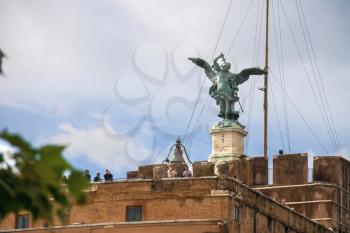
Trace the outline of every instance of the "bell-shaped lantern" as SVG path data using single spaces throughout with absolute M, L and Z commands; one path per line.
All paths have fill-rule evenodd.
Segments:
M 171 167 L 175 169 L 177 174 L 176 177 L 181 177 L 183 176 L 183 172 L 185 168 L 186 164 L 186 162 L 184 158 L 184 154 L 185 155 L 188 162 L 192 164 L 193 163 L 189 160 L 186 149 L 181 142 L 182 141 L 178 138 L 176 141 L 176 143 L 172 145 L 170 149 L 167 158 L 163 161 L 166 162 Z

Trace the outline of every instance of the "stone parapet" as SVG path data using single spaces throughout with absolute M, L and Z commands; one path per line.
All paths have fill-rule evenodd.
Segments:
M 214 163 L 209 162 L 205 161 L 198 161 L 193 163 L 193 176 L 195 177 L 210 176 L 214 176 Z
M 298 154 L 294 154 L 278 155 L 273 158 L 273 185 L 287 185 L 300 184 L 304 184 L 308 182 L 308 157 L 307 153 L 302 153 Z
M 318 156 L 314 157 L 313 164 L 313 181 L 319 181 L 328 182 L 336 184 L 341 187 L 345 190 L 350 191 L 350 161 L 338 156 Z

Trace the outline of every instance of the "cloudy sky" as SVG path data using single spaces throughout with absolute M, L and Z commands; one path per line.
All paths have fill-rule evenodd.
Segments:
M 192 160 L 207 160 L 211 147 L 208 129 L 219 120 L 215 103 L 207 94 L 210 83 L 199 69 L 191 64 L 186 58 L 199 56 L 209 61 L 222 51 L 233 64 L 232 71 L 237 72 L 246 67 L 263 66 L 264 25 L 262 12 L 263 0 L 222 0 L 218 1 L 200 0 L 187 1 L 183 0 L 59 0 L 0 0 L 0 47 L 7 55 L 4 65 L 5 76 L 0 78 L 0 130 L 5 128 L 23 135 L 34 144 L 58 143 L 67 145 L 66 158 L 79 168 L 90 169 L 92 173 L 110 168 L 116 177 L 124 177 L 126 170 L 134 169 L 141 164 L 160 162 L 166 157 L 170 146 L 179 137 L 183 138 L 193 109 L 194 113 L 184 143 Z M 349 100 L 350 52 L 350 2 L 346 0 L 315 0 L 303 1 L 301 6 L 299 0 L 271 0 L 270 29 L 270 108 L 269 155 L 274 156 L 280 148 L 288 152 L 307 152 L 314 155 L 336 155 L 340 149 L 344 156 L 349 156 L 350 116 Z M 244 110 L 239 121 L 249 129 L 249 137 L 246 142 L 246 154 L 256 156 L 262 154 L 262 126 L 263 118 L 262 105 L 263 93 L 257 89 L 263 87 L 262 77 L 256 76 L 241 86 L 240 92 L 241 102 Z M 2 150 L 8 146 L 4 142 L 0 142 Z

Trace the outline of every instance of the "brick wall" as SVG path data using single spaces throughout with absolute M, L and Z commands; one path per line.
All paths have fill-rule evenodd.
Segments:
M 306 152 L 299 154 L 292 154 L 275 156 L 273 159 L 273 185 L 287 185 L 300 184 L 304 184 L 308 182 L 307 178 L 308 172 L 308 161 Z
M 215 191 L 218 186 L 218 179 L 214 177 L 210 178 L 188 178 L 162 179 L 160 184 L 155 190 L 152 180 L 143 179 L 94 184 L 94 186 L 89 193 L 89 200 L 87 204 L 82 206 L 74 205 L 70 213 L 69 222 L 79 227 L 64 228 L 55 232 L 63 231 L 67 233 L 86 232 L 85 224 L 105 224 L 109 222 L 115 222 L 119 226 L 89 227 L 89 231 L 99 231 L 124 232 L 159 232 L 173 232 L 184 229 L 178 226 L 173 228 L 169 226 L 156 226 L 152 228 L 141 226 L 138 231 L 134 225 L 125 223 L 126 215 L 125 211 L 127 206 L 142 206 L 142 221 L 167 221 L 216 219 L 222 221 L 229 233 L 238 232 L 251 232 L 255 222 L 256 232 L 266 232 L 269 226 L 269 221 L 302 232 L 328 232 L 323 228 L 319 231 L 314 230 L 320 226 L 285 207 L 242 184 L 232 179 L 228 179 L 228 189 Z M 187 226 L 185 232 L 190 229 L 194 232 L 220 232 L 224 230 L 219 226 L 211 226 L 207 225 L 199 226 L 194 223 Z M 233 206 L 240 206 L 240 223 L 233 221 Z M 42 223 L 33 223 L 33 227 L 43 227 Z M 285 233 L 276 228 L 275 233 Z M 13 228 L 12 224 L 4 228 Z M 49 229 L 40 232 L 49 233 Z

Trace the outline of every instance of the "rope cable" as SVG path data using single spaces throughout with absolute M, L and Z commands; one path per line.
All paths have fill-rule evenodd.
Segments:
M 280 121 L 278 116 L 277 111 L 276 103 L 273 91 L 272 85 L 270 84 L 269 86 L 270 88 L 272 99 L 274 110 L 277 122 L 279 132 L 282 145 L 283 150 L 285 148 L 284 143 L 283 136 L 281 128 Z
M 249 5 L 241 22 L 240 23 L 239 27 L 230 46 L 227 52 L 227 54 L 229 54 L 235 43 L 237 39 L 243 25 L 251 8 L 252 5 L 255 0 L 251 0 L 250 4 Z
M 281 75 L 282 83 L 283 87 L 286 89 L 285 71 L 284 66 L 283 46 L 282 34 L 281 19 L 281 5 L 279 0 L 277 1 L 278 5 L 277 4 L 278 12 L 278 18 L 279 36 L 281 61 L 281 65 L 282 77 Z M 291 151 L 290 140 L 289 121 L 288 116 L 288 112 L 287 101 L 284 92 L 280 92 L 282 93 L 282 97 L 284 117 L 285 127 L 287 136 L 288 148 L 289 154 Z
M 299 1 L 300 9 L 302 17 L 303 18 L 306 30 L 307 38 L 309 39 L 311 50 L 311 54 L 312 54 L 318 75 L 321 85 L 322 90 L 325 98 L 325 102 L 330 116 L 330 120 L 332 124 L 337 142 L 339 147 L 340 147 L 340 153 L 342 153 L 342 150 L 338 135 L 334 122 L 334 118 L 331 110 L 330 107 L 327 96 L 326 91 L 324 87 L 323 81 L 316 57 L 314 47 L 311 38 L 308 26 L 308 24 L 305 17 L 302 5 L 300 0 Z
M 260 0 L 258 0 L 257 12 L 255 32 L 254 42 L 253 55 L 253 59 L 252 63 L 254 66 L 255 62 L 255 59 L 257 47 L 257 42 L 258 28 L 259 18 L 260 12 L 259 8 L 260 10 Z
M 255 59 L 256 59 L 255 62 L 256 66 L 259 66 L 259 62 L 260 50 L 260 41 L 262 44 L 261 40 L 262 36 L 261 37 L 262 33 L 262 26 L 264 13 L 264 9 L 265 1 L 267 0 L 263 0 L 263 2 L 261 10 L 262 11 L 260 25 L 259 30 L 259 34 L 257 46 L 257 51 Z
M 198 123 L 203 112 L 208 103 L 209 99 L 210 96 L 208 95 L 202 108 L 196 121 Z
M 249 5 L 239 26 L 232 42 L 227 52 L 227 54 L 229 54 L 235 43 L 237 39 L 243 25 L 246 20 L 248 14 L 250 10 L 252 5 L 255 0 L 251 0 L 250 4 Z M 203 112 L 207 105 L 208 104 L 209 96 L 207 96 L 206 100 L 198 116 L 196 121 L 197 123 L 198 124 Z M 216 48 L 215 48 L 212 56 L 214 56 L 215 52 L 216 52 Z
M 222 36 L 224 28 L 225 28 L 226 22 L 232 6 L 233 0 L 230 0 L 229 3 L 222 25 L 220 30 L 219 35 L 216 41 L 214 49 L 212 53 L 212 58 L 214 56 L 218 46 L 218 44 Z M 194 113 L 197 107 L 199 101 L 199 97 L 200 97 L 205 83 L 205 79 L 202 80 L 202 81 L 200 90 L 196 100 L 195 105 L 190 116 L 190 119 L 187 125 L 184 137 L 183 138 L 182 142 L 184 142 L 186 137 L 193 118 Z
M 327 124 L 327 130 L 331 136 L 331 139 L 335 147 L 337 152 L 339 153 L 339 147 L 335 137 L 335 135 L 331 126 L 331 125 L 327 112 L 323 98 L 320 88 L 316 73 L 314 66 L 314 63 L 311 57 L 310 53 L 308 39 L 307 41 L 306 36 L 299 8 L 297 1 L 294 1 L 296 5 L 296 7 L 298 14 L 299 21 L 302 32 L 303 37 L 306 47 L 307 54 L 309 59 L 313 75 L 316 85 L 320 100 L 321 100 L 321 105 L 323 108 L 324 113 L 326 122 Z
M 284 7 L 282 2 L 281 1 L 282 10 L 284 15 L 287 22 L 288 27 L 295 46 L 297 50 L 298 55 L 301 62 L 307 78 L 309 84 L 315 99 L 316 103 L 317 106 L 321 114 L 321 116 L 326 127 L 328 129 L 325 119 L 324 115 L 320 106 L 320 104 L 311 81 L 308 70 L 307 69 L 301 54 L 300 48 L 299 48 L 294 34 L 292 29 L 288 18 Z M 328 133 L 332 142 L 332 138 L 328 131 Z
M 274 33 L 275 37 L 274 36 L 275 42 L 276 50 L 278 69 L 280 80 L 282 76 L 281 65 L 280 57 L 279 46 L 277 40 L 277 30 L 275 17 L 275 13 L 273 1 L 271 2 L 272 10 L 273 28 Z M 275 114 L 276 116 L 279 132 L 282 145 L 282 148 L 285 149 L 283 136 L 281 128 L 281 126 L 277 111 L 276 103 L 273 91 L 271 85 L 271 91 L 274 109 Z
M 283 87 L 279 81 L 276 77 L 270 67 L 269 69 L 269 73 L 273 75 L 270 76 L 275 79 L 281 89 L 285 94 L 291 104 L 296 111 L 299 116 L 303 121 L 313 136 L 322 148 L 326 153 L 327 154 L 329 154 L 328 150 L 325 147 L 322 143 L 320 139 L 319 139 L 314 131 L 311 127 L 309 123 L 308 123 L 303 115 L 296 105 L 292 100 L 290 96 L 288 95 L 286 91 Z
M 254 100 L 254 92 L 251 92 L 251 96 L 250 101 L 248 113 L 248 118 L 247 131 L 250 132 L 251 123 L 251 119 L 253 110 Z M 248 133 L 246 141 L 246 147 L 247 149 L 249 148 L 249 144 L 250 138 Z M 256 84 L 256 80 L 254 80 L 253 83 L 253 89 L 255 88 Z
M 261 14 L 260 27 L 257 26 L 259 25 L 260 9 L 260 1 L 258 1 L 257 12 L 256 25 L 254 42 L 253 59 L 253 65 L 257 64 L 258 62 L 258 57 L 261 38 L 262 29 L 263 13 L 265 0 L 264 0 L 261 9 Z M 253 110 L 254 100 L 254 94 L 252 91 L 254 88 L 255 90 L 256 80 L 253 80 L 253 82 L 251 82 L 251 88 L 249 93 L 250 97 L 249 107 L 248 112 L 247 127 L 247 131 L 250 132 L 251 122 L 251 118 Z M 248 134 L 246 140 L 246 147 L 248 151 L 250 139 L 250 134 Z M 259 37 L 258 34 L 258 29 L 259 27 Z

